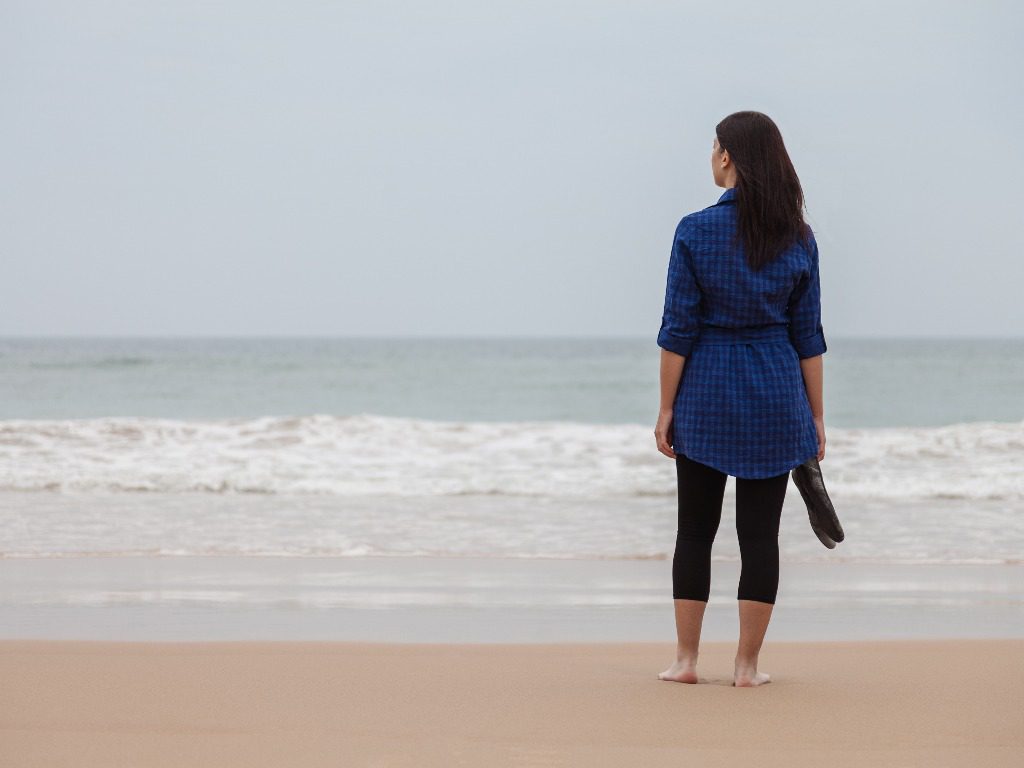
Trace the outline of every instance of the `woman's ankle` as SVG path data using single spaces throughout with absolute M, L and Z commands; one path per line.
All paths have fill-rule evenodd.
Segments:
M 735 667 L 739 670 L 756 670 L 758 662 L 758 656 L 745 656 L 737 654 L 734 660 Z
M 676 662 L 682 664 L 692 666 L 696 665 L 698 658 L 698 652 L 691 649 L 687 649 L 677 646 Z

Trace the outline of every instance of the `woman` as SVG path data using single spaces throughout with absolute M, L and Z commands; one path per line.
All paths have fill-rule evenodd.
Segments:
M 728 116 L 717 125 L 711 160 L 715 184 L 726 189 L 716 204 L 685 216 L 677 226 L 670 258 L 663 318 L 658 340 L 661 350 L 661 405 L 655 433 L 658 450 L 676 462 L 678 490 L 678 526 L 672 573 L 678 645 L 676 661 L 657 677 L 663 680 L 694 683 L 703 615 L 710 593 L 710 554 L 720 521 L 726 476 L 736 476 L 736 524 L 742 560 L 738 591 L 740 634 L 734 669 L 734 686 L 756 686 L 770 682 L 770 674 L 757 671 L 758 656 L 775 601 L 779 578 L 778 530 L 790 471 L 812 457 L 824 459 L 825 440 L 822 394 L 822 354 L 827 350 L 821 323 L 818 251 L 813 233 L 803 219 L 803 191 L 776 124 L 761 112 L 743 111 Z

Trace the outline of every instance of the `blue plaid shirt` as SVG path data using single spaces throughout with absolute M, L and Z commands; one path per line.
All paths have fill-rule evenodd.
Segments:
M 669 262 L 664 310 L 657 345 L 687 358 L 674 404 L 671 436 L 674 451 L 738 478 L 765 478 L 785 473 L 818 453 L 817 435 L 798 360 L 823 354 L 827 350 L 820 317 L 820 289 L 817 245 L 812 236 L 809 252 L 798 241 L 757 272 L 748 267 L 743 247 L 730 245 L 737 226 L 734 188 L 728 188 L 714 205 L 685 216 L 677 225 Z

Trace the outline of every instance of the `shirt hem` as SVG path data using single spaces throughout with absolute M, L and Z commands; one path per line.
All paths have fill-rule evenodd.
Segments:
M 737 474 L 736 467 L 730 467 L 716 460 L 704 458 L 686 451 L 676 450 L 676 455 L 680 454 L 692 460 L 713 468 L 725 474 L 738 479 L 766 479 L 790 472 L 812 458 L 817 456 L 817 449 L 802 459 L 784 462 L 780 469 L 764 470 Z

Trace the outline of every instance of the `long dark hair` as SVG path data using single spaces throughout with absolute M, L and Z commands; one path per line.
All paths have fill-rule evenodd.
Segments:
M 720 148 L 728 151 L 736 170 L 736 201 L 738 212 L 737 236 L 742 238 L 749 266 L 756 270 L 772 260 L 799 239 L 808 250 L 811 230 L 803 218 L 804 198 L 800 182 L 777 126 L 767 115 L 757 111 L 740 111 L 729 115 L 715 126 Z

